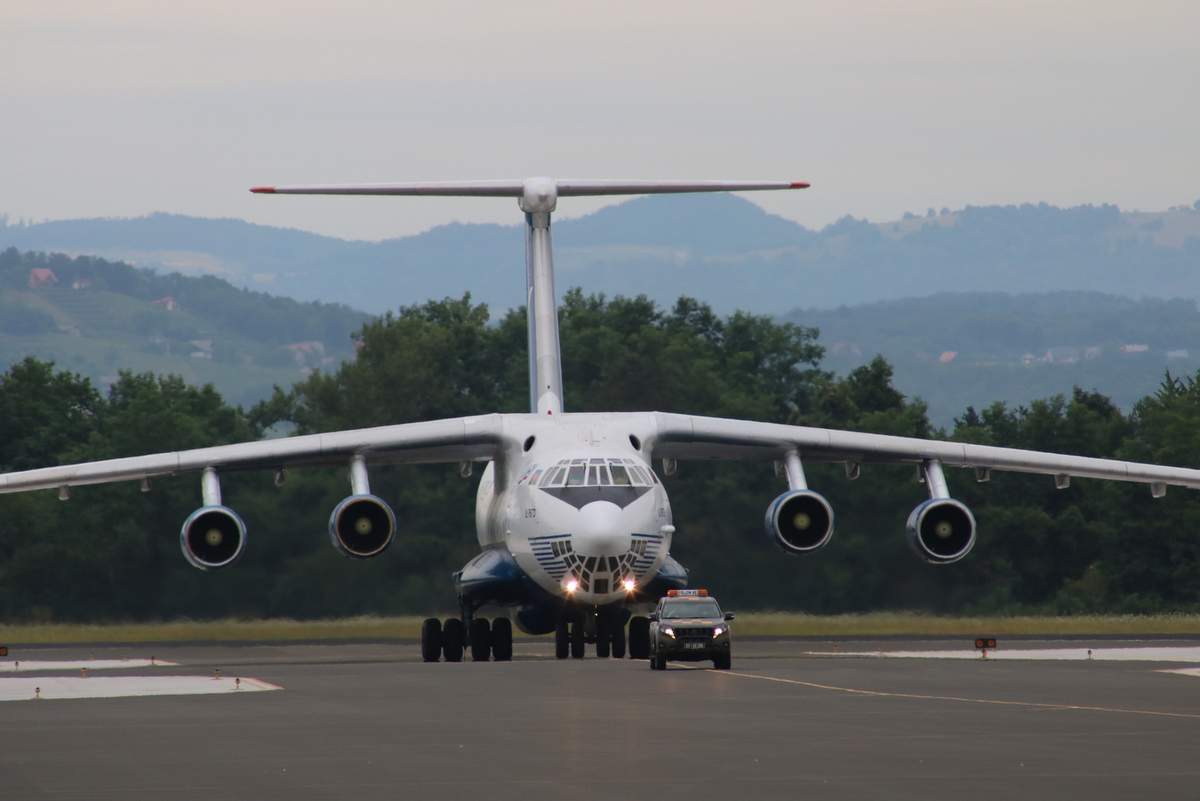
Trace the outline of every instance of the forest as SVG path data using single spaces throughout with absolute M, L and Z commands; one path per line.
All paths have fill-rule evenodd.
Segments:
M 953 613 L 1194 611 L 1200 604 L 1200 498 L 1177 488 L 1156 501 L 1145 486 L 1080 480 L 1059 491 L 1050 478 L 998 474 L 978 485 L 969 471 L 949 472 L 951 491 L 972 508 L 979 522 L 979 542 L 964 562 L 935 568 L 916 559 L 904 543 L 903 522 L 925 493 L 911 466 L 865 466 L 856 482 L 847 479 L 841 465 L 811 466 L 808 479 L 836 508 L 838 528 L 829 547 L 803 558 L 788 556 L 771 545 L 761 527 L 765 505 L 784 488 L 771 464 L 686 463 L 668 480 L 677 528 L 672 554 L 691 570 L 692 584 L 711 588 L 728 608 L 797 610 L 824 613 L 901 609 Z M 178 550 L 178 526 L 200 502 L 197 475 L 157 479 L 147 494 L 135 483 L 77 488 L 66 503 L 51 492 L 0 496 L 0 614 L 7 622 L 140 620 L 286 616 L 302 618 L 445 611 L 455 606 L 449 574 L 477 553 L 473 523 L 475 480 L 459 479 L 457 465 L 375 468 L 371 484 L 396 510 L 401 529 L 393 548 L 369 561 L 338 557 L 324 531 L 330 510 L 349 489 L 342 469 L 295 469 L 278 488 L 270 471 L 225 474 L 225 501 L 248 521 L 246 557 L 230 569 L 205 574 L 188 567 Z M 840 377 L 822 368 L 824 352 L 816 329 L 742 312 L 723 316 L 685 296 L 666 309 L 645 297 L 606 297 L 573 290 L 564 299 L 560 315 L 567 411 L 678 411 L 1195 466 L 1200 448 L 1200 380 L 1165 373 L 1160 388 L 1125 413 L 1102 394 L 1079 390 L 1016 407 L 965 408 L 945 431 L 931 424 L 924 404 L 895 390 L 890 364 L 878 357 Z M 318 372 L 247 409 L 227 403 L 211 386 L 190 386 L 177 377 L 124 372 L 107 391 L 48 362 L 27 358 L 0 376 L 0 472 L 261 438 L 527 408 L 526 324 L 522 308 L 493 320 L 487 307 L 466 296 L 410 306 L 363 324 L 356 336 L 357 356 L 329 372 Z

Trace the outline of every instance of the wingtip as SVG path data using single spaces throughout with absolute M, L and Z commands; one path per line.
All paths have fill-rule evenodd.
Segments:
M 812 185 L 808 182 L 796 181 L 790 183 L 790 188 L 795 189 L 801 189 L 808 188 Z
M 272 194 L 276 192 L 275 187 L 271 186 L 257 186 L 249 188 L 251 193 Z

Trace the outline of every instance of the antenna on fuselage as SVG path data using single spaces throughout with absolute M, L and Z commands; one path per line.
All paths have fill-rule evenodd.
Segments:
M 632 180 L 559 180 L 541 177 L 522 180 L 463 181 L 299 186 L 261 186 L 250 189 L 253 193 L 402 196 L 464 196 L 515 197 L 526 218 L 527 307 L 531 411 L 544 415 L 561 413 L 563 409 L 562 375 L 550 224 L 559 197 L 801 189 L 809 186 L 807 182 L 769 181 L 654 181 Z

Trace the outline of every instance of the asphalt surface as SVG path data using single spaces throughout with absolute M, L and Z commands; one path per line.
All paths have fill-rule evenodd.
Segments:
M 717 672 L 700 663 L 653 673 L 642 660 L 553 660 L 547 642 L 518 641 L 513 663 L 423 664 L 415 644 L 151 647 L 22 649 L 9 658 L 36 659 L 157 657 L 181 663 L 152 674 L 251 676 L 284 687 L 282 691 L 224 695 L 9 702 L 0 704 L 0 798 L 7 799 L 649 799 L 882 799 L 1195 798 L 1200 796 L 1200 678 L 1156 672 L 1188 665 L 1133 662 L 954 661 L 806 655 L 810 651 L 864 651 L 963 647 L 968 642 L 826 642 L 776 640 L 735 642 L 732 672 Z M 145 668 L 111 675 L 146 675 Z

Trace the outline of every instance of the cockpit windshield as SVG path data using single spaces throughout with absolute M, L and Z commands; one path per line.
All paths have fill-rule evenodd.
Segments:
M 692 618 L 717 618 L 722 616 L 718 605 L 714 599 L 688 600 L 669 600 L 663 603 L 661 618 L 665 620 Z
M 542 488 L 594 486 L 650 486 L 657 482 L 651 471 L 629 458 L 563 459 L 546 468 L 538 485 Z

